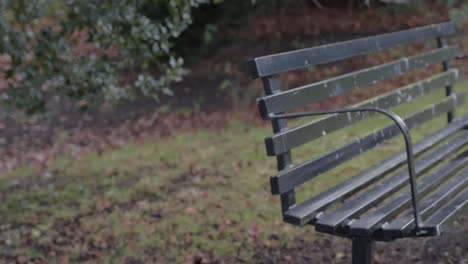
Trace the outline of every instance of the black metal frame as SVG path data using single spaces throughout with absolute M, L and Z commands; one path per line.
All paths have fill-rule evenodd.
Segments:
M 352 264 L 372 264 L 373 262 L 373 241 L 366 237 L 353 237 L 352 240 Z
M 281 92 L 280 83 L 277 75 L 262 78 L 264 89 L 267 94 L 273 94 Z M 283 213 L 289 209 L 296 204 L 295 192 L 294 189 L 280 195 L 281 199 L 281 209 Z M 288 151 L 280 155 L 277 155 L 277 167 L 278 171 L 284 170 L 285 168 L 289 167 L 292 163 L 291 151 Z M 278 133 L 287 129 L 287 123 L 285 119 L 275 120 L 274 118 L 271 122 L 274 133 Z
M 447 45 L 445 38 L 444 38 L 440 36 L 436 38 L 437 42 L 437 45 L 439 49 L 446 47 Z M 447 113 L 447 120 L 449 123 L 452 122 L 455 117 L 454 111 L 451 111 Z M 450 96 L 453 92 L 452 85 L 448 85 L 445 87 L 446 91 L 446 96 Z M 450 68 L 449 62 L 447 61 L 443 61 L 442 63 L 443 71 L 448 71 Z M 461 55 L 458 56 L 461 57 Z

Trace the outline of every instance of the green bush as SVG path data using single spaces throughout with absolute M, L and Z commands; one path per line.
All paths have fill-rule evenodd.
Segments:
M 203 0 L 79 0 L 0 0 L 0 52 L 4 63 L 3 78 L 7 85 L 2 85 L 0 92 L 1 103 L 7 110 L 16 109 L 32 113 L 45 110 L 45 99 L 48 94 L 61 94 L 89 102 L 99 102 L 103 100 L 117 100 L 134 96 L 137 90 L 147 96 L 157 97 L 159 93 L 170 93 L 169 86 L 172 82 L 180 80 L 185 71 L 182 69 L 183 59 L 175 56 L 171 50 L 173 39 L 179 37 L 192 21 L 191 9 L 207 1 Z

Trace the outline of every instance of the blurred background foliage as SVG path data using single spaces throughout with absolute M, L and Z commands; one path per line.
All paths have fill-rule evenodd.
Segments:
M 468 6 L 463 1 L 421 0 L 329 0 L 245 0 L 239 1 L 217 0 L 131 0 L 108 1 L 76 0 L 0 0 L 0 58 L 3 63 L 0 72 L 3 76 L 0 86 L 1 105 L 7 110 L 18 110 L 28 113 L 44 112 L 47 107 L 46 102 L 48 97 L 58 94 L 76 99 L 82 108 L 105 101 L 118 101 L 143 95 L 158 99 L 160 94 L 172 95 L 171 84 L 180 80 L 186 73 L 183 67 L 184 58 L 191 64 L 234 41 L 232 31 L 240 30 L 248 24 L 250 17 L 281 13 L 285 10 L 307 6 L 316 8 L 343 7 L 350 12 L 384 6 L 393 12 L 422 11 L 438 6 L 447 7 L 454 21 L 465 21 L 468 13 Z M 232 72 L 229 60 L 223 67 L 226 74 Z M 219 85 L 220 89 L 233 81 L 229 79 Z
M 9 65 L 5 69 L 4 75 L 6 82 L 2 90 L 2 105 L 8 109 L 15 108 L 31 113 L 45 110 L 45 98 L 47 91 L 90 101 L 115 100 L 132 97 L 134 86 L 145 95 L 156 97 L 159 92 L 170 93 L 168 87 L 171 82 L 178 81 L 183 73 L 181 66 L 183 62 L 182 58 L 174 56 L 171 51 L 172 39 L 179 37 L 192 21 L 191 10 L 204 1 L 192 0 L 107 1 L 77 0 L 1 0 L 0 5 L 0 52 Z M 121 72 L 125 70 L 130 70 L 136 74 L 129 73 L 124 79 Z

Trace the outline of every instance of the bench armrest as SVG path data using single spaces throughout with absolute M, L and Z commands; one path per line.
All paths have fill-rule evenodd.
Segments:
M 412 139 L 408 128 L 403 119 L 398 115 L 390 110 L 373 107 L 359 107 L 355 108 L 328 110 L 304 112 L 276 114 L 270 114 L 267 119 L 272 120 L 279 119 L 283 119 L 330 114 L 338 114 L 354 112 L 376 112 L 385 115 L 394 121 L 399 128 L 404 137 L 406 146 L 407 160 L 412 201 L 413 212 L 415 221 L 415 229 L 416 233 L 423 232 L 422 228 L 423 224 L 420 213 L 415 169 Z

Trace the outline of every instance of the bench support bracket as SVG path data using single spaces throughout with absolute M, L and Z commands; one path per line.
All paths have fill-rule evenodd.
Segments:
M 363 237 L 356 237 L 352 238 L 352 264 L 372 264 L 373 260 L 373 256 L 372 251 L 373 243 L 370 239 Z

